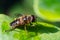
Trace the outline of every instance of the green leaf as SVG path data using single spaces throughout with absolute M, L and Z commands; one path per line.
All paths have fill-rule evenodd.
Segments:
M 10 23 L 13 19 L 5 15 L 2 14 L 0 14 L 0 40 L 60 40 L 60 35 L 59 34 L 60 34 L 60 28 L 57 27 L 58 27 L 51 24 L 45 23 L 44 22 L 35 22 L 35 23 L 32 23 L 36 25 L 34 27 L 31 27 L 31 25 L 29 25 L 27 26 L 27 31 L 24 30 L 24 27 L 21 28 L 17 28 L 14 30 L 13 31 L 5 32 L 5 30 L 9 30 L 11 26 L 9 25 Z M 4 16 L 2 17 L 2 16 Z M 2 18 L 2 19 L 1 19 Z
M 60 19 L 60 0 L 34 0 L 34 4 L 33 7 L 36 14 L 40 17 L 45 20 L 47 20 L 51 22 L 57 22 L 58 21 L 59 23 Z
M 35 40 L 34 36 L 36 36 L 36 33 L 31 31 L 32 32 L 28 32 L 30 31 L 26 32 L 23 27 L 23 31 L 22 29 L 16 29 L 12 31 L 6 32 L 4 31 L 6 30 L 10 30 L 10 27 L 12 26 L 9 25 L 12 20 L 11 18 L 5 15 L 1 14 L 0 15 L 0 24 L 1 22 L 0 27 L 0 37 L 1 39 L 0 40 L 32 40 L 33 37 Z M 3 17 L 2 18 L 2 16 L 3 16 Z M 39 37 L 39 39 L 40 39 L 40 38 Z

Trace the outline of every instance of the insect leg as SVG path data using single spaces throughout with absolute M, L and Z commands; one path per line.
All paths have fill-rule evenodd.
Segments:
M 26 24 L 24 28 L 26 32 L 27 28 L 26 30 Z
M 24 28 L 25 31 L 27 36 L 28 36 L 27 25 L 25 25 Z
M 27 31 L 26 26 L 26 25 L 25 23 L 24 30 Z
M 31 27 L 34 27 L 35 25 L 36 24 L 30 23 Z

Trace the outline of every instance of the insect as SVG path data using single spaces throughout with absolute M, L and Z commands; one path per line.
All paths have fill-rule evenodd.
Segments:
M 23 15 L 17 18 L 13 21 L 10 23 L 11 28 L 13 29 L 17 28 L 18 25 L 19 27 L 27 24 L 32 24 L 30 23 L 35 22 L 36 18 L 35 15 Z

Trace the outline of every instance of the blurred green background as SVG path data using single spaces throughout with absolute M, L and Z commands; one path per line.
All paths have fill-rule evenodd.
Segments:
M 60 32 L 60 0 L 0 0 L 0 40 L 60 40 L 60 34 L 59 36 Z M 15 30 L 8 32 L 6 32 L 4 31 L 10 29 L 11 26 L 9 25 L 10 23 L 11 22 L 15 19 L 13 18 L 18 18 L 16 17 L 20 16 L 20 14 L 26 14 L 24 15 L 29 14 L 31 15 L 32 14 L 37 16 L 37 21 L 34 23 L 32 23 L 36 25 L 33 27 L 30 26 L 32 25 L 27 25 L 27 33 L 24 29 L 24 27 L 20 28 L 16 28 Z

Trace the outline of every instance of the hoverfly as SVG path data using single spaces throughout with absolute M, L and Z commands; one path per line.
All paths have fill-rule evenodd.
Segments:
M 23 15 L 17 18 L 13 21 L 10 23 L 10 25 L 12 29 L 12 30 L 18 27 L 16 26 L 20 26 L 19 27 L 24 25 L 29 24 L 33 22 L 35 22 L 36 18 L 35 15 Z M 8 31 L 8 30 L 7 29 L 7 31 Z

